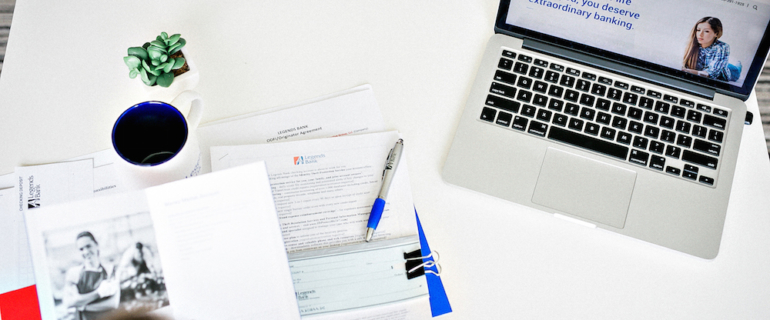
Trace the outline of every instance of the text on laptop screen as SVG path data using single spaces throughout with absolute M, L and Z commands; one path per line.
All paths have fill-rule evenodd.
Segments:
M 506 20 L 507 24 L 527 29 L 623 55 L 742 87 L 770 19 L 770 3 L 738 0 L 511 0 Z

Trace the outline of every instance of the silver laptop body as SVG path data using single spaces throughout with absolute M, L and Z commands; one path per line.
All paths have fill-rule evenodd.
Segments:
M 446 182 L 544 211 L 578 219 L 602 228 L 706 259 L 715 258 L 718 253 L 746 112 L 745 101 L 757 78 L 751 72 L 760 70 L 767 53 L 766 43 L 762 43 L 753 64 L 744 77 L 743 95 L 714 87 L 714 82 L 670 76 L 663 72 L 639 67 L 625 60 L 606 59 L 587 51 L 575 50 L 555 42 L 533 39 L 528 32 L 512 32 L 505 20 L 511 3 L 528 1 L 502 1 L 494 36 L 489 40 L 443 169 L 443 177 Z M 578 80 L 584 80 L 582 90 L 577 89 Z M 553 19 L 564 13 L 553 11 Z M 563 81 L 562 89 L 553 89 Z M 582 97 L 594 92 L 594 98 Z M 762 30 L 768 27 L 765 19 Z

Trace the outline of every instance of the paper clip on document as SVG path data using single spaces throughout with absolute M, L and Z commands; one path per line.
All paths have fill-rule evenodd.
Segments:
M 404 253 L 404 258 L 406 261 L 407 279 L 412 279 L 423 275 L 427 273 L 433 274 L 440 277 L 441 270 L 441 266 L 437 263 L 440 257 L 437 251 L 433 251 L 429 254 L 425 256 L 420 256 L 421 250 L 419 249 L 408 253 Z M 432 257 L 435 256 L 434 260 L 427 261 L 423 261 L 423 259 L 427 259 Z M 425 268 L 430 268 L 435 266 L 438 272 Z

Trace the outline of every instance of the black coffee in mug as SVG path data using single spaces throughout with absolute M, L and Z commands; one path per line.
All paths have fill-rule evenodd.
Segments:
M 186 120 L 182 113 L 173 106 L 159 101 L 147 101 L 135 105 L 128 109 L 119 117 L 114 126 L 112 134 L 113 145 L 118 154 L 125 160 L 133 164 L 143 166 L 153 166 L 161 164 L 173 158 L 184 147 L 188 137 L 188 129 Z

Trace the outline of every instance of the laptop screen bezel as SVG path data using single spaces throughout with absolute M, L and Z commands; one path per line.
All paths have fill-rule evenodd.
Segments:
M 746 100 L 750 94 L 761 72 L 770 49 L 770 20 L 766 28 L 756 53 L 741 87 L 695 75 L 676 69 L 598 48 L 546 34 L 540 32 L 506 23 L 509 8 L 511 0 L 501 0 L 495 24 L 496 28 L 510 34 L 540 41 L 593 56 L 600 59 L 604 59 L 631 66 L 662 75 L 691 83 Z

